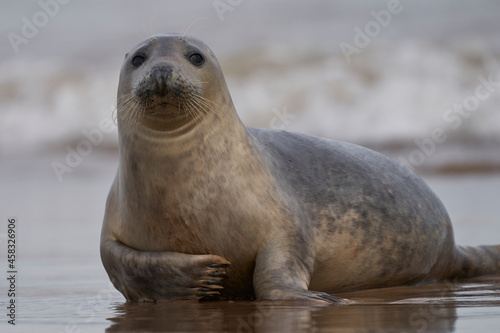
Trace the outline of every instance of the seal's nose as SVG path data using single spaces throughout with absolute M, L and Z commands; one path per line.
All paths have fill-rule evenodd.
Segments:
M 171 73 L 173 70 L 172 66 L 167 64 L 156 64 L 151 68 L 151 72 L 156 73 L 154 72 L 165 73 Z
M 169 79 L 172 75 L 173 70 L 172 66 L 164 64 L 158 64 L 151 68 L 151 75 L 155 81 L 155 90 L 157 94 L 161 97 L 166 96 L 168 88 L 168 84 L 167 84 Z

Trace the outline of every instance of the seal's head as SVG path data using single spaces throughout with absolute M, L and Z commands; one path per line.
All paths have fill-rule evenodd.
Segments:
M 188 126 L 194 126 L 208 116 L 217 117 L 221 111 L 220 106 L 230 102 L 230 96 L 221 70 L 216 58 L 210 49 L 201 41 L 191 38 L 186 38 L 180 35 L 157 35 L 141 43 L 133 50 L 126 54 L 121 71 L 118 92 L 118 126 L 126 126 L 141 125 L 157 131 L 175 131 Z

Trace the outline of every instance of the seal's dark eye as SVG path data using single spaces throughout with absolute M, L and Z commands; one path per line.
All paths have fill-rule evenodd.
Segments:
M 189 58 L 190 62 L 195 65 L 197 66 L 201 66 L 204 62 L 204 59 L 202 55 L 198 53 L 194 53 L 189 56 Z
M 138 55 L 134 56 L 131 62 L 134 67 L 138 67 L 142 65 L 143 64 L 145 60 L 145 56 L 141 55 Z

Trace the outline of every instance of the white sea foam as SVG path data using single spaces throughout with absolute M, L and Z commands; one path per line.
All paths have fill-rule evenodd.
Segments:
M 474 95 L 476 87 L 481 84 L 480 77 L 487 78 L 491 75 L 500 84 L 500 72 L 496 65 L 498 58 L 480 49 L 469 48 L 465 54 L 460 50 L 445 49 L 415 41 L 385 48 L 367 50 L 360 61 L 347 67 L 341 54 L 312 54 L 300 56 L 293 49 L 277 51 L 282 55 L 272 54 L 272 48 L 258 52 L 266 68 L 229 77 L 230 86 L 241 116 L 248 122 L 261 126 L 266 126 L 266 112 L 268 120 L 272 115 L 271 109 L 284 107 L 297 116 L 288 124 L 287 129 L 350 141 L 365 143 L 373 142 L 388 143 L 396 141 L 411 143 L 416 138 L 430 137 L 432 130 L 439 127 L 446 131 L 447 135 L 467 140 L 498 140 L 500 136 L 500 85 L 484 100 L 480 101 L 479 105 L 456 129 L 445 117 L 446 111 L 456 103 L 463 103 L 468 96 Z M 273 58 L 282 58 L 295 57 L 295 62 L 268 66 Z M 237 56 L 239 64 L 241 57 Z
M 434 128 L 443 128 L 448 136 L 465 141 L 500 141 L 500 91 L 495 91 L 486 99 L 455 129 L 444 118 L 445 112 L 474 93 L 480 77 L 487 78 L 491 75 L 499 82 L 498 70 L 494 65 L 498 59 L 480 50 L 468 49 L 466 54 L 415 42 L 409 42 L 395 47 L 366 51 L 357 65 L 346 66 L 340 53 L 303 54 L 293 48 L 276 50 L 272 48 L 259 50 L 258 62 L 253 56 L 233 55 L 221 59 L 236 107 L 244 122 L 252 126 L 269 127 L 275 109 L 286 109 L 292 116 L 281 128 L 364 144 L 369 143 L 390 144 L 394 142 L 412 146 L 414 138 L 428 138 Z M 2 109 L 0 127 L 0 146 L 3 151 L 26 149 L 41 149 L 47 146 L 63 146 L 81 137 L 81 129 L 95 127 L 103 117 L 112 118 L 118 75 L 115 71 L 87 72 L 79 68 L 63 67 L 49 60 L 33 62 L 26 71 L 26 61 L 13 59 L 0 65 L 0 79 Z M 116 135 L 110 135 L 105 139 L 111 144 L 116 143 Z M 280 62 L 284 58 L 288 58 L 287 63 Z

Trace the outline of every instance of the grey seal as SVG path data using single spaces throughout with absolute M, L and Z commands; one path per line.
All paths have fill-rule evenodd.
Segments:
M 119 167 L 107 200 L 101 238 L 101 258 L 110 279 L 128 301 L 146 301 L 212 298 L 304 301 L 321 304 L 342 301 L 331 294 L 342 291 L 416 284 L 451 278 L 500 273 L 500 246 L 460 247 L 455 244 L 450 219 L 442 203 L 424 181 L 407 169 L 381 154 L 357 145 L 285 131 L 245 127 L 236 113 L 221 69 L 212 51 L 202 41 L 172 34 L 155 36 L 141 43 L 127 54 L 121 70 L 118 91 Z

